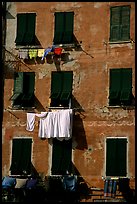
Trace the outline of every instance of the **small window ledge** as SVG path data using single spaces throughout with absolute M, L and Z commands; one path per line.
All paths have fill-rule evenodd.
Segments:
M 32 48 L 39 49 L 44 49 L 39 45 L 30 45 L 32 46 L 28 45 L 24 45 L 24 46 L 19 45 L 15 47 L 17 48 L 15 49 L 34 49 Z
M 109 44 L 119 44 L 132 43 L 131 40 L 127 40 L 129 41 L 116 41 L 112 42 L 114 41 L 109 41 Z
M 124 106 L 120 105 L 122 106 L 107 106 L 107 108 L 115 109 L 116 108 L 125 109 L 130 110 L 134 110 L 135 108 L 135 106 Z

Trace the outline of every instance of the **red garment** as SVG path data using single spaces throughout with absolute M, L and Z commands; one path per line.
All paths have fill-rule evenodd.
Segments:
M 62 48 L 55 48 L 54 50 L 54 54 L 59 55 L 61 55 L 62 51 Z

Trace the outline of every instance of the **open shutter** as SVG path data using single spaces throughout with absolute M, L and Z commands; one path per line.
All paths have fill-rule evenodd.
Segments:
M 120 102 L 119 99 L 121 87 L 121 69 L 110 69 L 110 80 L 109 95 L 109 105 L 119 105 Z
M 68 100 L 70 97 L 72 93 L 72 88 L 73 76 L 73 72 L 69 72 L 65 71 L 67 72 L 62 72 L 63 76 L 63 77 L 62 92 L 60 98 L 60 100 Z
M 51 81 L 51 96 L 49 96 L 53 99 L 58 99 L 59 96 L 61 92 L 62 82 L 62 73 L 60 72 L 52 72 Z
M 25 34 L 24 39 L 24 44 L 26 44 L 30 45 L 34 44 L 35 40 L 35 30 L 36 18 L 36 14 L 34 13 L 28 13 L 26 14 L 27 18 L 27 25 Z
M 53 39 L 54 44 L 61 44 L 62 43 L 62 39 L 64 30 L 64 12 L 56 12 L 55 15 L 55 22 L 54 37 L 54 41 Z
M 26 14 L 17 14 L 17 35 L 15 41 L 16 45 L 23 45 L 23 42 L 26 30 L 27 23 L 27 19 Z
M 131 103 L 132 95 L 132 68 L 123 68 L 122 70 L 121 68 L 122 78 L 122 85 L 120 98 L 121 102 L 125 104 L 129 104 Z
M 74 17 L 74 12 L 65 12 L 65 17 L 64 15 L 65 19 L 64 17 L 65 23 L 65 30 L 64 31 L 62 43 L 68 44 L 66 43 L 72 43 L 73 41 L 73 31 Z
M 128 6 L 123 6 L 121 9 L 121 29 L 120 27 L 121 31 L 121 40 L 129 40 L 130 38 L 130 7 Z
M 11 96 L 11 100 L 15 100 L 20 96 L 23 94 L 23 72 L 17 72 L 19 73 L 15 73 L 14 78 L 14 93 L 12 97 Z
M 24 139 L 13 139 L 12 150 L 12 157 L 11 168 L 10 168 L 12 176 L 13 175 L 21 175 L 26 172 L 28 174 L 30 174 L 31 168 L 31 151 L 32 139 L 28 139 L 27 137 L 27 139 L 23 138 Z
M 110 27 L 110 41 L 115 41 L 120 40 L 120 10 L 121 12 L 120 7 L 113 7 L 111 8 L 111 12 Z

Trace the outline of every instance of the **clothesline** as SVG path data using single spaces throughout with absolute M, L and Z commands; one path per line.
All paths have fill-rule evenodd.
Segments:
M 39 128 L 38 135 L 40 138 L 56 138 L 62 141 L 63 139 L 67 140 L 71 138 L 72 136 L 72 132 L 73 110 L 71 109 L 67 109 L 63 110 L 59 110 L 51 112 L 41 112 L 40 114 L 34 113 L 27 113 L 27 121 L 26 130 L 29 131 L 33 131 L 34 129 L 35 123 L 35 119 L 36 115 L 39 119 L 40 118 L 39 124 Z
M 53 45 L 53 46 L 45 48 L 47 49 L 41 48 L 37 49 L 33 48 L 35 49 L 19 49 L 19 58 L 26 59 L 33 59 L 31 58 L 41 57 L 42 62 L 43 61 L 45 57 L 49 54 L 54 54 L 59 56 L 60 54 L 61 56 L 62 51 L 62 47 L 57 47 Z

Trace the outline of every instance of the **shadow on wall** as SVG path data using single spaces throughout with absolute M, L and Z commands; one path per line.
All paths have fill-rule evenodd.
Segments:
M 34 101 L 34 105 L 38 111 L 39 112 L 46 112 L 45 108 L 43 106 L 37 98 L 35 95 Z
M 135 190 L 130 188 L 129 183 L 129 179 L 127 178 L 120 178 L 119 181 L 119 191 L 123 193 L 122 194 L 126 201 L 130 203 L 135 203 Z
M 84 112 L 85 112 L 81 105 L 78 102 L 74 96 L 72 98 L 72 107 L 74 110 L 73 125 L 73 136 L 75 139 L 77 146 L 74 148 L 77 149 L 83 150 L 88 148 L 88 145 L 87 144 L 85 132 L 83 124 L 83 120 L 85 117 Z

